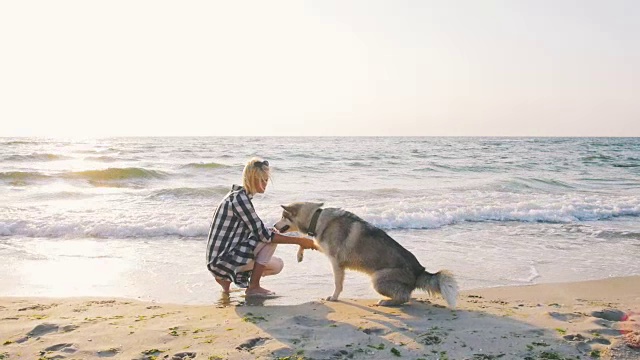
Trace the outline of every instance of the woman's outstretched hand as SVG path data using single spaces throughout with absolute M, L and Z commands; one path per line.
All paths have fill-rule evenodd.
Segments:
M 302 249 L 321 250 L 315 243 L 312 239 L 304 237 L 299 237 L 283 235 L 276 231 L 274 236 L 271 242 L 278 244 L 294 244 L 299 245 Z
M 298 238 L 302 241 L 300 241 L 300 246 L 305 249 L 318 250 L 318 248 L 314 241 L 312 239 L 306 238 Z

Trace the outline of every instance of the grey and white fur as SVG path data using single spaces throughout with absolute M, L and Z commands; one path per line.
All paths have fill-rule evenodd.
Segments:
M 351 212 L 336 208 L 322 208 L 322 203 L 298 202 L 282 206 L 284 210 L 281 218 L 274 226 L 280 233 L 295 231 L 308 234 L 315 211 L 321 208 L 313 235 L 315 243 L 330 260 L 334 272 L 335 290 L 326 300 L 337 301 L 342 289 L 346 269 L 356 270 L 370 275 L 375 290 L 388 299 L 378 301 L 378 305 L 389 306 L 400 305 L 408 302 L 414 289 L 426 290 L 430 294 L 440 294 L 446 301 L 450 308 L 455 308 L 458 289 L 455 279 L 449 271 L 443 270 L 433 273 L 428 273 L 412 253 L 399 244 L 385 232 L 360 218 Z M 302 248 L 298 254 L 298 261 L 302 260 Z

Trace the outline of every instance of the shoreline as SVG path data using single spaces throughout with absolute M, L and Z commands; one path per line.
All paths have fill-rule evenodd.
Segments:
M 579 358 L 640 359 L 640 275 L 589 281 L 478 289 L 462 291 L 456 311 L 446 308 L 441 298 L 430 298 L 421 292 L 407 305 L 400 307 L 376 307 L 376 299 L 343 299 L 338 302 L 315 300 L 296 305 L 269 305 L 269 299 L 239 306 L 218 304 L 198 305 L 165 304 L 117 298 L 42 298 L 0 297 L 0 359 L 101 359 L 106 358 L 149 359 L 371 359 L 407 358 L 412 359 L 575 359 Z

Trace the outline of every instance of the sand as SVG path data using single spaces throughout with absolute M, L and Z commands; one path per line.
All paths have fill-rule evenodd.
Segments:
M 244 301 L 239 291 L 206 306 L 151 303 L 125 299 L 65 298 L 0 298 L 0 359 L 328 359 L 546 359 L 640 359 L 640 276 L 592 281 L 472 290 L 461 293 L 457 310 L 445 308 L 443 299 L 416 292 L 412 301 L 405 306 L 392 308 L 375 306 L 377 299 L 343 299 L 337 303 L 314 299 L 299 305 L 270 305 L 268 300 Z

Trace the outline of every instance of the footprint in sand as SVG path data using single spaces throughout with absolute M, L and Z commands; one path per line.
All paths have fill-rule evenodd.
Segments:
M 598 337 L 592 339 L 587 341 L 588 344 L 596 344 L 607 345 L 611 345 L 611 341 L 607 340 L 609 339 Z
M 571 342 L 583 341 L 587 340 L 587 338 L 580 334 L 571 334 L 563 336 L 564 339 Z
M 112 357 L 116 355 L 121 352 L 121 349 L 117 348 L 111 348 L 107 350 L 98 351 L 97 354 L 100 357 Z
M 62 343 L 60 344 L 53 345 L 48 347 L 43 350 L 45 353 L 48 352 L 54 352 L 59 351 L 67 353 L 73 353 L 77 351 L 73 343 Z
M 18 311 L 36 310 L 41 311 L 49 309 L 53 307 L 58 306 L 58 304 L 51 304 L 47 305 L 38 304 L 34 305 L 18 309 Z
M 271 338 L 258 337 L 247 340 L 235 348 L 237 349 L 235 350 L 244 351 L 250 351 L 254 348 L 264 343 L 265 341 L 270 339 Z
M 30 331 L 23 337 L 14 341 L 17 343 L 23 343 L 32 338 L 37 338 L 54 332 L 58 332 L 60 329 L 60 325 L 49 323 L 45 323 L 38 325 Z M 67 325 L 61 328 L 62 332 L 69 332 L 77 329 L 79 327 L 75 325 Z M 74 344 L 59 344 L 53 346 L 66 345 L 72 346 Z M 70 350 L 66 352 L 71 352 Z
M 595 311 L 591 313 L 591 316 L 597 318 L 594 323 L 601 326 L 603 328 L 599 329 L 590 330 L 590 332 L 598 335 L 602 335 L 617 336 L 622 335 L 622 331 L 619 329 L 620 323 L 629 320 L 628 314 L 620 310 L 616 309 L 605 309 L 601 311 Z
M 593 349 L 597 349 L 611 345 L 612 343 L 608 338 L 616 337 L 621 335 L 620 330 L 615 328 L 618 322 L 626 321 L 629 318 L 625 312 L 615 309 L 605 309 L 601 311 L 593 311 L 589 316 L 594 318 L 593 323 L 599 326 L 599 328 L 587 330 L 593 337 L 589 338 L 579 334 L 566 335 L 563 339 L 574 342 L 578 342 L 575 348 L 584 353 L 590 353 Z M 579 317 L 567 317 L 561 315 L 572 315 L 570 314 L 558 314 L 556 316 L 549 314 L 559 320 L 570 322 Z M 580 317 L 586 317 L 587 315 L 580 315 Z
M 194 352 L 183 352 L 175 354 L 174 354 L 171 359 L 172 360 L 188 360 L 193 359 L 198 355 Z
M 50 323 L 45 323 L 38 325 L 28 333 L 27 334 L 28 337 L 39 337 L 48 334 L 52 332 L 57 332 L 59 329 L 59 325 Z
M 386 331 L 385 329 L 377 327 L 370 327 L 372 328 L 368 328 L 362 329 L 362 332 L 369 335 L 373 334 L 374 335 L 380 335 L 385 333 Z
M 604 335 L 613 337 L 621 335 L 621 334 L 620 330 L 614 329 L 604 329 L 602 328 L 598 329 L 592 329 L 587 331 L 597 337 L 602 336 Z
M 601 347 L 598 345 L 602 345 L 606 346 L 611 345 L 611 341 L 605 338 L 599 337 L 595 337 L 590 339 L 580 334 L 570 334 L 572 335 L 567 335 L 563 337 L 566 340 L 572 342 L 577 342 L 576 347 L 580 352 L 585 353 L 590 353 L 594 349 L 593 345 L 596 345 L 596 348 Z
M 66 359 L 64 358 L 66 357 L 62 355 L 48 356 L 44 357 L 46 353 L 42 352 L 40 353 L 41 357 L 38 359 L 56 360 Z
M 62 326 L 62 331 L 65 332 L 70 332 L 75 330 L 80 327 L 76 325 L 67 325 L 63 327 Z
M 616 309 L 607 309 L 600 311 L 595 311 L 591 313 L 591 316 L 602 319 L 614 322 L 626 321 L 628 319 L 628 315 L 624 312 L 620 310 Z
M 565 313 L 553 312 L 549 312 L 548 314 L 555 319 L 561 321 L 570 323 L 578 319 L 582 319 L 586 316 L 585 315 L 580 313 Z
M 293 320 L 296 325 L 299 325 L 309 327 L 322 327 L 330 325 L 332 322 L 328 320 L 324 319 L 315 319 L 307 316 L 301 315 L 296 315 L 298 316 L 294 316 L 292 320 Z

